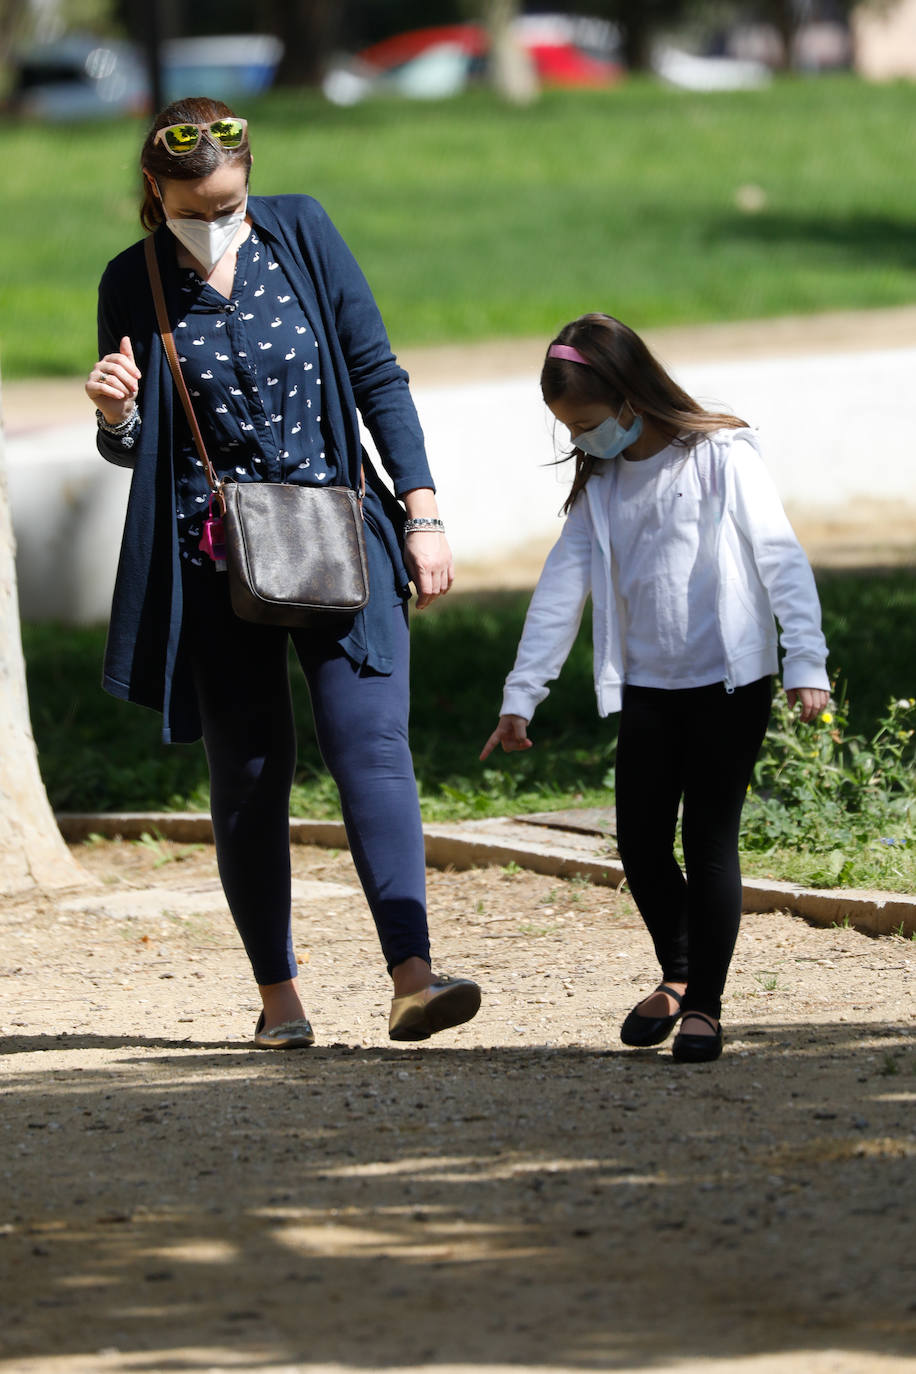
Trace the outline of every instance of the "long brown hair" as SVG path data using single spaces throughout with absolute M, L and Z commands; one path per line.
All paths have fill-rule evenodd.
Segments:
M 147 173 L 158 182 L 163 179 L 192 180 L 203 178 L 227 164 L 238 164 L 244 166 L 247 178 L 250 173 L 252 159 L 247 133 L 238 149 L 228 150 L 217 146 L 202 136 L 192 153 L 176 158 L 160 143 L 154 142 L 157 131 L 170 125 L 182 123 L 205 124 L 236 115 L 225 103 L 206 97 L 188 97 L 176 101 L 164 108 L 155 118 L 142 148 L 140 158 L 141 174 Z M 140 219 L 144 228 L 152 232 L 165 220 L 162 204 L 151 188 L 147 176 L 143 174 Z
M 689 447 L 701 436 L 725 427 L 744 428 L 744 421 L 729 413 L 706 411 L 674 381 L 635 332 L 614 317 L 591 312 L 565 325 L 552 342 L 574 347 L 587 361 L 588 365 L 547 355 L 540 376 L 541 393 L 548 406 L 558 400 L 606 405 L 616 412 L 625 402 L 632 411 L 654 421 L 662 431 L 670 436 L 670 441 Z M 559 462 L 575 457 L 575 470 L 571 490 L 562 510 L 568 511 L 593 471 L 595 459 L 576 447 Z

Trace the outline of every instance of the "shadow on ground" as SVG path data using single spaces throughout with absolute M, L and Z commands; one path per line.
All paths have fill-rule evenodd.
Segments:
M 8 1039 L 3 1131 L 8 1207 L 0 1232 L 4 1301 L 2 1352 L 10 1361 L 104 1353 L 98 1368 L 207 1369 L 218 1351 L 235 1367 L 268 1369 L 295 1361 L 362 1366 L 465 1364 L 651 1369 L 658 1362 L 792 1351 L 912 1352 L 916 1338 L 916 1260 L 911 1246 L 915 1045 L 910 1028 L 892 1024 L 730 1026 L 730 1051 L 717 1066 L 678 1067 L 666 1051 L 605 1052 L 574 1048 L 368 1049 L 339 1045 L 281 1056 L 213 1042 L 120 1036 Z M 82 1070 L 67 1063 L 79 1047 Z

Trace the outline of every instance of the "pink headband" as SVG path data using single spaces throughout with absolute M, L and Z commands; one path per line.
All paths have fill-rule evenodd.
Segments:
M 557 358 L 572 361 L 587 366 L 591 366 L 588 360 L 574 347 L 562 344 L 552 344 L 548 351 L 548 358 Z

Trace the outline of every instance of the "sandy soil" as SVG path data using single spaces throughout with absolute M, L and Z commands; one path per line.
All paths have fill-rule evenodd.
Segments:
M 156 843 L 84 845 L 77 853 L 101 884 L 89 894 L 3 904 L 0 1021 L 3 1079 L 0 1368 L 11 1374 L 141 1371 L 504 1370 L 731 1370 L 757 1374 L 877 1374 L 916 1369 L 916 1255 L 913 1248 L 913 1161 L 916 1156 L 916 944 L 769 914 L 745 918 L 727 996 L 727 1051 L 718 1065 L 679 1066 L 662 1050 L 624 1051 L 616 1036 L 623 1015 L 656 980 L 648 940 L 628 898 L 603 887 L 496 869 L 429 875 L 437 968 L 478 976 L 485 995 L 479 1018 L 422 1046 L 398 1047 L 387 1041 L 388 984 L 348 854 L 296 847 L 295 935 L 318 1047 L 284 1055 L 250 1047 L 257 997 L 219 892 L 211 849 Z

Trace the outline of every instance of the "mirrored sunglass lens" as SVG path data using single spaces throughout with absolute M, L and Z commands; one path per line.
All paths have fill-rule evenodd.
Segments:
M 210 124 L 210 131 L 214 138 L 225 148 L 235 148 L 240 146 L 244 133 L 244 125 L 235 120 L 221 120 Z
M 178 154 L 187 153 L 193 150 L 200 137 L 198 129 L 193 125 L 178 125 L 167 128 L 164 132 L 165 140 L 170 151 Z

